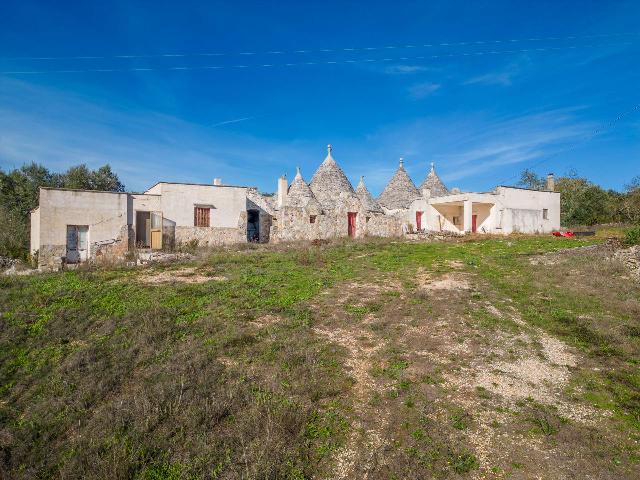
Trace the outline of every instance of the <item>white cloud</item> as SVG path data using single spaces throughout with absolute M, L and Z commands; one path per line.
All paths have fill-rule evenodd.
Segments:
M 418 65 L 404 65 L 395 65 L 389 66 L 385 68 L 385 73 L 393 75 L 411 74 L 415 73 L 422 72 L 429 70 L 427 67 Z
M 275 188 L 275 178 L 285 168 L 294 168 L 285 164 L 291 157 L 301 164 L 316 162 L 312 148 L 305 147 L 301 142 L 275 142 L 227 130 L 220 131 L 156 112 L 122 110 L 88 101 L 77 95 L 7 79 L 0 79 L 0 167 L 13 168 L 34 161 L 43 164 L 52 170 L 59 171 L 83 162 L 94 168 L 109 162 L 130 190 L 141 190 L 160 180 L 206 182 L 221 176 L 225 182 L 258 186 L 267 190 Z M 270 169 L 277 171 L 272 180 L 270 174 L 264 174 Z
M 441 85 L 436 83 L 428 82 L 422 82 L 424 83 L 414 84 L 409 88 L 409 92 L 412 98 L 417 99 L 422 99 L 427 97 L 431 95 L 440 89 Z
M 515 74 L 516 73 L 508 71 L 510 72 L 497 72 L 489 73 L 474 77 L 464 82 L 464 85 L 478 84 L 487 85 L 497 85 L 508 86 L 512 85 L 512 81 Z
M 481 85 L 490 85 L 511 86 L 515 78 L 521 75 L 530 65 L 530 60 L 526 56 L 521 56 L 518 60 L 511 62 L 502 68 L 498 70 L 475 76 L 463 82 L 463 85 L 472 85 L 476 84 Z

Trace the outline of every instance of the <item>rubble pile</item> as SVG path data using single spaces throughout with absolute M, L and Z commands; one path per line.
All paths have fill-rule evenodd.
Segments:
M 459 238 L 463 235 L 457 233 L 445 231 L 438 232 L 434 231 L 425 231 L 423 232 L 411 232 L 405 234 L 405 238 L 410 241 L 423 242 L 442 241 L 446 241 Z
M 617 250 L 612 254 L 612 259 L 619 261 L 630 271 L 632 275 L 636 280 L 640 281 L 640 245 L 637 245 Z

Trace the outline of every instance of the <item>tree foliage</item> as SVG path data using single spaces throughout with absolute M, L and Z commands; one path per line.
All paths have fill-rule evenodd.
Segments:
M 593 225 L 601 223 L 640 223 L 640 177 L 635 177 L 626 187 L 624 192 L 619 192 L 612 190 L 607 190 L 583 177 L 578 176 L 576 172 L 572 171 L 556 179 L 555 190 L 561 193 L 561 224 L 565 226 L 588 225 Z M 544 190 L 546 184 L 545 179 L 529 169 L 522 170 L 519 186 L 536 190 Z
M 29 212 L 38 206 L 39 187 L 69 188 L 110 191 L 124 191 L 124 186 L 108 164 L 92 171 L 85 164 L 72 167 L 63 173 L 56 173 L 39 164 L 32 163 L 6 173 L 0 169 L 0 226 L 0 256 L 27 257 L 29 242 Z
M 530 189 L 535 190 L 544 190 L 546 183 L 544 179 L 531 170 L 526 169 L 521 172 L 520 180 L 518 183 L 519 186 Z

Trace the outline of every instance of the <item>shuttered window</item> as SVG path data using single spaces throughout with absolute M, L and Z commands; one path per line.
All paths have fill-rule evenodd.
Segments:
M 194 226 L 199 227 L 210 227 L 210 208 L 200 207 L 194 207 Z

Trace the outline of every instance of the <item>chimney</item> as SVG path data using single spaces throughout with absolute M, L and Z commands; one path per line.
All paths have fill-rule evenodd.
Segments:
M 285 175 L 278 177 L 277 188 L 277 205 L 279 209 L 284 205 L 287 194 L 288 183 Z
M 220 178 L 214 178 L 213 181 L 213 185 L 219 186 L 222 185 L 222 179 Z
M 550 172 L 547 176 L 546 183 L 546 190 L 551 191 L 555 191 L 555 181 L 554 174 Z

